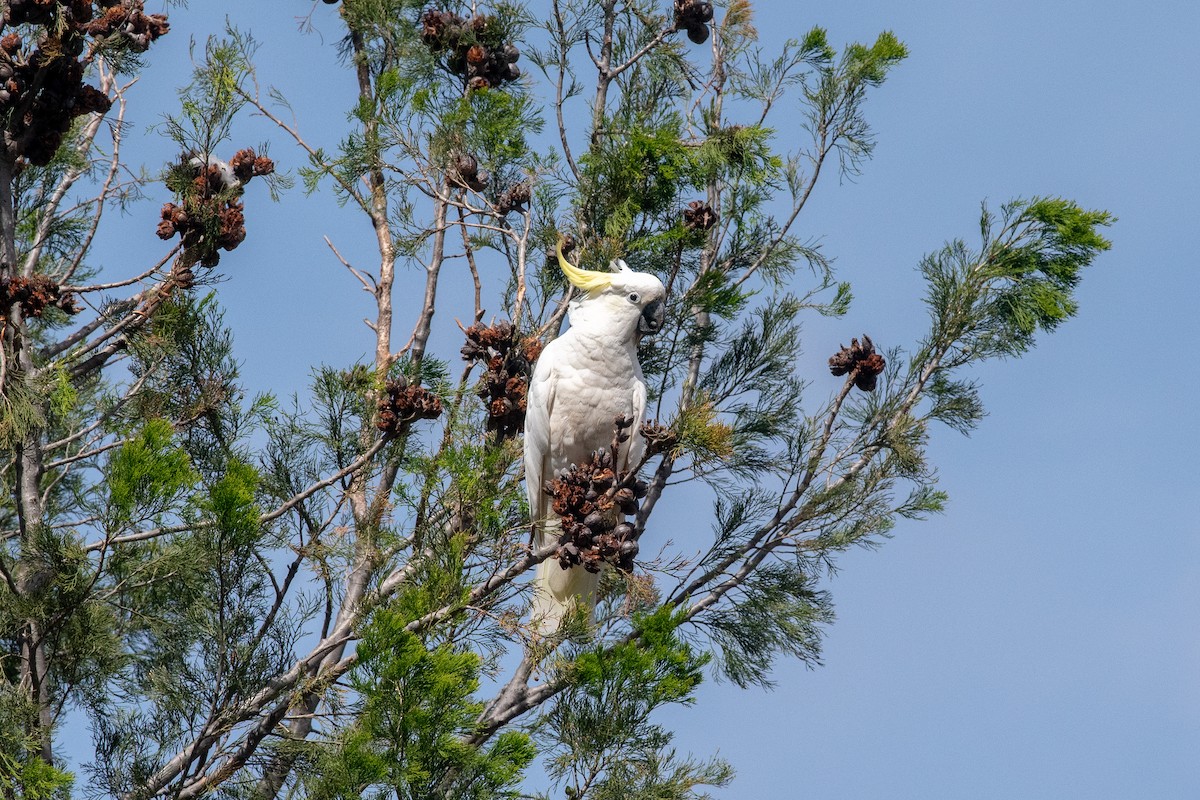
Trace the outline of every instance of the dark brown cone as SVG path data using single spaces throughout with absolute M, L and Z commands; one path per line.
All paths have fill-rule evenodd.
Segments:
M 710 31 L 707 25 L 700 23 L 694 23 L 687 26 L 687 35 L 690 41 L 698 45 L 706 42 L 710 35 Z
M 707 231 L 717 224 L 719 217 L 709 204 L 701 200 L 691 201 L 682 214 L 685 226 L 694 231 Z
M 624 518 L 628 515 L 636 514 L 638 509 L 636 481 L 632 474 L 615 469 L 614 458 L 616 444 L 611 448 L 594 452 L 581 463 L 563 471 L 544 487 L 547 494 L 551 496 L 553 510 L 561 519 L 562 535 L 557 559 L 565 568 L 578 564 L 593 572 L 598 571 L 606 563 L 627 571 L 632 570 L 637 552 L 637 528 Z M 614 441 L 618 440 L 633 422 L 626 418 L 618 418 L 614 431 Z
M 529 379 L 533 361 L 540 350 L 540 342 L 532 337 L 523 339 L 510 323 L 503 321 L 488 326 L 478 322 L 465 330 L 467 340 L 460 351 L 465 361 L 479 361 L 485 368 L 477 392 L 488 411 L 487 429 L 496 433 L 500 440 L 514 437 L 523 430 Z
M 46 276 L 38 275 L 27 277 L 18 275 L 13 277 L 0 279 L 0 316 L 6 317 L 14 306 L 19 306 L 23 317 L 30 318 L 41 317 L 47 307 L 55 307 L 71 315 L 79 313 L 81 308 L 72 292 L 62 290 L 61 286 Z
M 849 347 L 844 346 L 828 360 L 830 370 L 834 377 L 849 374 L 857 389 L 869 392 L 876 388 L 877 378 L 885 369 L 886 361 L 875 349 L 870 337 L 864 334 L 862 344 L 855 337 Z
M 678 446 L 678 436 L 674 431 L 667 427 L 651 421 L 644 421 L 640 428 L 641 434 L 646 443 L 647 451 L 652 455 L 670 452 Z
M 387 383 L 378 403 L 377 428 L 387 433 L 396 433 L 417 419 L 434 419 L 441 415 L 442 411 L 441 399 L 420 385 L 408 385 L 406 380 L 398 379 Z

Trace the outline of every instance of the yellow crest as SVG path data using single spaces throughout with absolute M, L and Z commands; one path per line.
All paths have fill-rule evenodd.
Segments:
M 564 274 L 572 285 L 586 292 L 599 292 L 611 285 L 614 275 L 610 273 L 581 269 L 569 263 L 562 252 L 560 240 L 556 245 L 555 249 L 560 267 Z

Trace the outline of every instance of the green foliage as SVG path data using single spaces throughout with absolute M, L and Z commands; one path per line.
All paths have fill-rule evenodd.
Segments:
M 929 393 L 933 403 L 929 413 L 930 418 L 935 419 L 962 433 L 966 434 L 973 430 L 985 414 L 976 383 L 952 379 L 943 372 L 939 371 L 934 376 L 929 385 Z
M 700 147 L 694 149 L 688 154 L 692 167 L 691 182 L 701 187 L 709 182 L 730 179 L 744 180 L 754 184 L 763 184 L 775 181 L 781 173 L 783 161 L 771 148 L 772 130 L 756 125 L 734 125 L 715 129 Z
M 654 126 L 637 127 L 623 136 L 604 137 L 596 147 L 579 159 L 583 173 L 584 219 L 591 228 L 615 240 L 628 239 L 636 222 L 644 215 L 653 215 L 666 210 L 678 195 L 681 180 L 690 172 L 691 160 L 680 138 L 680 119 L 669 118 Z
M 717 758 L 701 761 L 691 758 L 678 758 L 672 748 L 659 750 L 643 750 L 638 757 L 627 760 L 615 760 L 600 780 L 584 795 L 591 800 L 625 800 L 632 797 L 641 800 L 706 800 L 710 795 L 697 789 L 704 787 L 725 787 L 733 781 L 734 769 L 726 762 Z
M 712 359 L 698 385 L 698 392 L 726 415 L 732 428 L 731 447 L 732 457 L 723 463 L 736 476 L 761 479 L 764 472 L 777 470 L 781 465 L 771 446 L 780 442 L 781 435 L 793 427 L 799 414 L 801 386 L 795 375 L 794 363 L 799 349 L 799 332 L 794 319 L 800 304 L 793 298 L 785 296 L 754 310 L 735 333 L 731 333 L 720 342 L 720 353 Z
M 871 155 L 874 147 L 874 139 L 870 128 L 862 114 L 862 106 L 868 89 L 882 85 L 889 71 L 907 56 L 907 48 L 890 32 L 881 33 L 872 45 L 853 43 L 846 47 L 840 59 L 835 62 L 832 49 L 824 44 L 824 32 L 818 33 L 814 30 L 806 39 L 804 49 L 809 55 L 808 60 L 815 68 L 815 78 L 803 80 L 810 131 L 823 151 L 831 146 L 838 153 L 842 170 L 852 174 L 857 172 L 863 161 Z
M 108 507 L 114 527 L 165 513 L 195 481 L 197 477 L 186 452 L 175 444 L 173 427 L 164 419 L 152 419 L 147 421 L 140 431 L 111 457 L 106 472 L 106 482 L 108 489 Z
M 843 67 L 845 78 L 852 90 L 859 85 L 877 86 L 884 81 L 888 72 L 909 54 L 906 47 L 891 31 L 882 32 L 873 45 L 867 46 L 856 43 L 849 45 L 843 55 Z
M 310 798 L 393 797 L 403 800 L 424 800 L 428 798 L 462 798 L 466 800 L 519 797 L 515 787 L 535 753 L 527 736 L 513 731 L 502 734 L 485 749 L 476 749 L 461 738 L 470 731 L 483 705 L 471 699 L 479 685 L 479 656 L 444 645 L 428 650 L 419 637 L 405 630 L 406 617 L 381 608 L 364 628 L 358 647 L 358 662 L 350 678 L 362 702 L 355 723 L 340 733 L 335 743 L 321 748 L 315 759 L 320 768 L 305 779 L 305 789 Z
M 681 639 L 676 631 L 681 618 L 666 606 L 651 614 L 634 619 L 636 638 L 607 647 L 600 646 L 578 654 L 567 669 L 568 685 L 541 722 L 541 734 L 554 754 L 547 767 L 553 779 L 567 782 L 566 793 L 571 797 L 610 798 L 638 786 L 638 797 L 699 797 L 691 791 L 699 784 L 722 785 L 730 778 L 729 766 L 717 761 L 701 765 L 689 760 L 679 764 L 668 750 L 672 734 L 650 720 L 654 710 L 666 704 L 690 704 L 709 658 Z
M 72 774 L 42 760 L 37 729 L 37 709 L 5 681 L 0 683 L 0 795 L 17 800 L 65 800 L 69 797 L 74 778 Z
M 1098 233 L 1097 227 L 1110 225 L 1114 219 L 1106 212 L 1085 210 L 1068 201 L 1057 198 L 1040 198 L 1029 202 L 1016 201 L 1003 207 L 1004 226 L 1018 233 L 1012 241 L 994 243 L 987 251 L 986 277 L 997 289 L 987 309 L 990 320 L 1009 333 L 1014 341 L 1026 346 L 1037 329 L 1050 331 L 1078 311 L 1072 293 L 1080 278 L 1080 271 L 1091 263 L 1099 252 L 1109 249 L 1110 243 Z M 985 240 L 989 237 L 985 211 Z
M 6 450 L 13 451 L 19 442 L 32 431 L 42 427 L 45 421 L 40 405 L 41 398 L 28 387 L 26 381 L 19 379 L 19 372 L 8 384 L 4 393 L 0 398 L 0 443 Z
M 33 755 L 27 755 L 22 761 L 0 751 L 0 791 L 15 800 L 64 800 L 70 797 L 70 790 L 74 782 L 73 774 L 48 764 Z
M 255 494 L 260 481 L 257 469 L 232 457 L 227 464 L 224 475 L 210 488 L 204 505 L 221 531 L 238 538 L 249 539 L 259 531 L 259 511 L 255 502 Z
M 180 91 L 182 118 L 168 118 L 165 122 L 166 131 L 185 148 L 204 154 L 213 153 L 217 143 L 228 138 L 234 116 L 245 103 L 243 84 L 248 75 L 256 45 L 252 39 L 230 28 L 226 38 L 211 37 L 205 42 L 202 57 L 196 58 L 193 45 L 193 61 L 196 65 L 190 83 Z
M 926 300 L 935 324 L 927 349 L 948 351 L 943 364 L 950 366 L 990 357 L 1019 355 L 1032 347 L 1037 330 L 1050 331 L 1077 312 L 1074 294 L 1082 270 L 1111 245 L 1098 230 L 1115 222 L 1108 212 L 1086 210 L 1069 201 L 1055 198 L 1036 198 L 1030 201 L 1016 200 L 1003 206 L 999 221 L 984 207 L 981 217 L 982 249 L 974 253 L 960 240 L 949 243 L 941 251 L 924 258 L 920 267 L 929 285 Z
M 65 417 L 75 406 L 79 399 L 79 393 L 74 386 L 66 369 L 61 364 L 51 372 L 53 386 L 48 395 L 48 410 L 59 417 Z
M 543 126 L 538 105 L 529 94 L 494 89 L 475 91 L 446 105 L 437 118 L 437 129 L 431 141 L 429 157 L 435 163 L 444 164 L 455 150 L 470 152 L 480 159 L 481 168 L 512 173 L 529 158 L 530 146 L 527 137 L 539 133 Z
M 723 606 L 708 618 L 706 628 L 720 654 L 719 662 L 723 674 L 740 687 L 773 685 L 769 675 L 775 659 L 782 652 L 810 664 L 818 664 L 822 638 L 821 627 L 833 622 L 832 603 L 828 593 L 815 588 L 816 580 L 797 565 L 781 563 L 761 567 L 742 584 L 740 602 Z

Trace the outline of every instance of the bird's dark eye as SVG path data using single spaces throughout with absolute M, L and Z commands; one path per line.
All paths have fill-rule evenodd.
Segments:
M 631 303 L 637 304 L 641 298 L 638 293 L 634 292 L 629 294 L 628 298 Z

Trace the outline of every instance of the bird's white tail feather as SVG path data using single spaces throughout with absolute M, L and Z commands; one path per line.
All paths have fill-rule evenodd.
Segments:
M 557 559 L 552 556 L 538 564 L 534 585 L 534 594 L 531 615 L 531 622 L 537 634 L 546 638 L 557 632 L 564 618 L 570 614 L 573 607 L 580 606 L 590 615 L 595 605 L 599 575 L 578 567 L 564 570 Z M 537 541 L 539 549 L 558 540 L 561 527 L 559 521 L 545 521 L 543 530 L 539 531 Z

